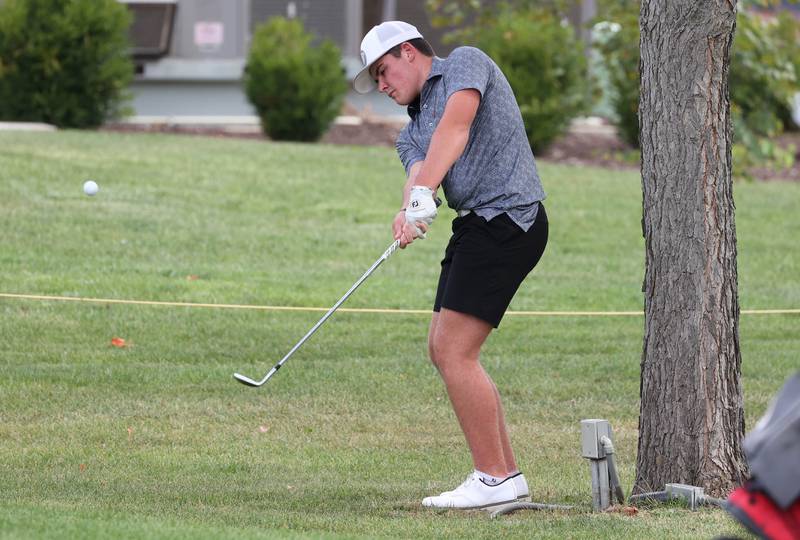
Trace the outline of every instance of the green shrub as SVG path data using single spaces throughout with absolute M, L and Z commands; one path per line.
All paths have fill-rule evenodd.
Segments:
M 747 9 L 739 9 L 729 74 L 729 89 L 734 130 L 733 166 L 735 176 L 747 177 L 749 168 L 761 166 L 780 168 L 792 166 L 794 149 L 783 149 L 773 141 L 784 129 L 791 128 L 790 101 L 798 87 L 800 63 L 800 47 L 798 43 L 800 24 L 788 14 L 782 14 L 775 20 L 768 20 Z M 606 67 L 610 73 L 612 100 L 617 118 L 615 120 L 621 136 L 631 145 L 638 147 L 639 50 L 638 2 L 630 0 L 607 0 L 610 9 L 599 18 L 606 20 L 599 29 L 608 29 L 610 23 L 615 24 L 612 32 L 598 32 L 595 45 L 603 55 Z
M 544 149 L 568 129 L 571 120 L 587 111 L 586 61 L 582 43 L 576 36 L 571 26 L 561 24 L 560 20 L 550 11 L 532 9 L 521 11 L 505 10 L 490 24 L 476 28 L 464 34 L 467 43 L 473 44 L 488 54 L 498 65 L 504 73 L 513 89 L 521 111 L 530 145 L 538 150 Z
M 95 127 L 120 114 L 128 97 L 127 89 L 133 75 L 133 67 L 128 55 L 129 45 L 127 35 L 130 18 L 126 7 L 114 0 L 6 0 L 0 3 L 0 119 L 15 121 L 42 121 L 64 127 L 84 128 Z
M 773 141 L 786 129 L 794 127 L 791 120 L 790 103 L 800 80 L 797 70 L 800 51 L 796 41 L 800 38 L 800 25 L 786 13 L 771 21 L 746 11 L 741 11 L 737 19 L 737 28 L 731 63 L 729 84 L 735 129 L 734 134 L 734 164 L 745 170 L 755 166 L 770 165 L 776 168 L 790 167 L 793 163 L 794 149 L 785 150 Z M 739 172 L 745 177 L 747 172 Z
M 783 12 L 777 17 L 774 27 L 770 32 L 779 42 L 780 52 L 785 56 L 786 62 L 791 64 L 794 70 L 794 83 L 790 83 L 785 89 L 784 96 L 793 94 L 800 91 L 800 21 L 789 13 Z M 800 127 L 792 117 L 792 105 L 782 101 L 778 103 L 779 116 L 785 130 L 798 130 Z
M 248 98 L 257 110 L 265 134 L 276 140 L 311 141 L 319 139 L 339 113 L 343 98 L 347 90 L 347 82 L 341 62 L 341 51 L 328 39 L 316 46 L 312 46 L 312 36 L 305 32 L 301 22 L 276 16 L 258 27 L 253 38 L 245 72 L 245 88 Z
M 635 148 L 639 148 L 639 133 L 638 110 L 640 87 L 639 64 L 639 34 L 638 11 L 622 11 L 613 18 L 613 22 L 604 21 L 595 25 L 593 30 L 595 38 L 593 45 L 601 54 L 608 77 L 610 95 L 608 97 L 615 115 L 612 119 L 617 127 L 620 137 L 627 143 Z

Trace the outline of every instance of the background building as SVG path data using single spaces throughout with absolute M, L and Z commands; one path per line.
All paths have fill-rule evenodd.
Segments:
M 134 22 L 131 29 L 136 75 L 132 88 L 134 99 L 132 105 L 138 117 L 169 117 L 177 120 L 204 117 L 218 117 L 222 119 L 253 116 L 254 112 L 242 89 L 241 81 L 251 37 L 257 25 L 274 16 L 283 16 L 302 20 L 306 29 L 319 37 L 332 39 L 342 50 L 345 69 L 350 80 L 361 67 L 359 51 L 360 40 L 366 30 L 383 20 L 402 19 L 413 21 L 434 45 L 438 54 L 445 55 L 452 49 L 441 42 L 442 32 L 431 27 L 422 1 L 352 0 L 121 0 L 133 12 Z M 346 97 L 350 106 L 359 110 L 369 109 L 378 114 L 402 115 L 402 109 L 380 96 L 361 96 L 352 92 Z
M 301 19 L 306 29 L 319 37 L 332 39 L 342 50 L 344 66 L 351 80 L 361 67 L 359 50 L 360 40 L 371 27 L 385 20 L 405 20 L 415 24 L 440 56 L 447 56 L 454 46 L 443 43 L 444 30 L 432 28 L 423 0 L 119 0 L 128 5 L 134 17 L 131 33 L 137 75 L 132 86 L 134 113 L 144 120 L 168 117 L 176 121 L 209 120 L 227 121 L 253 116 L 254 112 L 243 91 L 241 82 L 251 36 L 258 25 L 274 15 Z M 376 114 L 403 117 L 405 111 L 383 96 L 375 94 L 361 96 L 351 91 L 345 100 L 352 109 Z M 574 22 L 585 21 L 594 11 L 594 0 L 584 0 L 573 14 Z

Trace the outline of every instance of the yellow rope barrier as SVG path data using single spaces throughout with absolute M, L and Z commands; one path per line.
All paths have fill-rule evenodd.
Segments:
M 320 307 L 250 305 L 159 301 L 115 299 L 38 295 L 6 293 L 0 293 L 0 298 L 27 300 L 56 301 L 91 303 L 198 308 L 232 309 L 274 311 L 325 312 L 330 308 Z M 509 311 L 505 314 L 512 316 L 555 316 L 590 317 L 643 316 L 643 311 Z M 399 314 L 430 314 L 431 310 L 381 308 L 340 308 L 336 311 L 355 313 Z M 800 314 L 800 309 L 753 309 L 751 310 L 741 310 L 741 314 L 756 315 L 775 315 Z

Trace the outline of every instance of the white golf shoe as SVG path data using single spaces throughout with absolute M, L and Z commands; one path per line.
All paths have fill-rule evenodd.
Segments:
M 492 486 L 485 484 L 477 473 L 473 472 L 459 487 L 451 491 L 444 492 L 437 496 L 423 498 L 422 505 L 426 507 L 441 509 L 461 509 L 465 510 L 482 509 L 489 511 L 494 511 L 523 500 L 529 500 L 529 494 L 526 482 L 522 474 L 511 477 L 496 485 Z
M 517 495 L 517 500 L 520 501 L 530 502 L 531 500 L 529 489 L 527 482 L 523 474 L 520 472 L 510 478 L 511 481 L 513 481 Z

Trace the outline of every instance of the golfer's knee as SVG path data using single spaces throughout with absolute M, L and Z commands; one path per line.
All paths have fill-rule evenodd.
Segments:
M 432 363 L 438 368 L 445 359 L 447 353 L 445 344 L 446 340 L 438 333 L 432 333 L 428 338 L 428 355 Z
M 469 355 L 456 344 L 450 340 L 433 337 L 435 338 L 429 340 L 428 349 L 430 359 L 436 368 L 442 373 L 460 364 L 470 361 Z
M 440 369 L 440 360 L 441 356 L 435 344 L 435 340 L 433 337 L 429 337 L 428 344 L 428 354 L 429 358 L 434 366 L 438 369 Z

